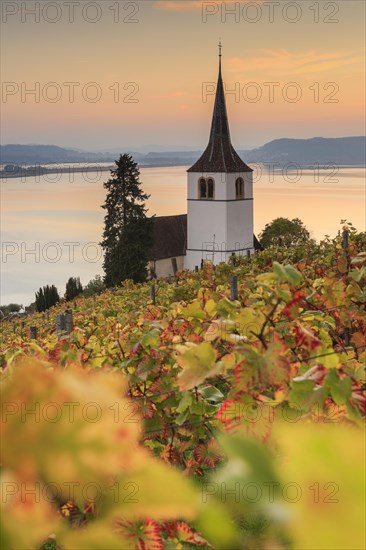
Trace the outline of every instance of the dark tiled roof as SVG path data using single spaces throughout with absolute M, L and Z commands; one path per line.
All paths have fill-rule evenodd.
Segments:
M 187 214 L 182 215 L 155 217 L 153 224 L 153 245 L 148 253 L 148 260 L 151 261 L 182 256 L 186 254 L 187 240 Z M 263 250 L 263 249 L 255 235 L 253 235 L 254 246 L 255 250 Z
M 263 249 L 263 248 L 260 242 L 255 235 L 253 235 L 254 241 L 253 239 L 254 245 L 254 249 L 257 251 L 262 251 Z
M 186 254 L 187 238 L 187 215 L 182 215 L 155 217 L 153 223 L 153 245 L 148 253 L 148 260 L 158 260 L 168 258 L 178 257 Z
M 201 158 L 187 171 L 196 173 L 209 172 L 215 173 L 242 172 L 250 172 L 253 170 L 245 164 L 236 152 L 231 143 L 224 89 L 221 72 L 221 57 L 220 59 L 219 74 L 213 116 L 209 143 Z

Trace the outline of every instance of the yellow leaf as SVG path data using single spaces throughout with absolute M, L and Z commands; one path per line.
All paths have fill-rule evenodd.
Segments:
M 363 550 L 365 546 L 364 531 L 366 512 L 365 501 L 364 430 L 352 429 L 345 425 L 288 424 L 277 426 L 278 442 L 286 457 L 285 468 L 282 469 L 283 487 L 282 494 L 285 494 L 289 511 L 292 517 L 292 533 L 294 537 L 294 547 L 309 550 L 349 549 L 356 550 Z M 346 520 L 348 529 L 343 528 Z

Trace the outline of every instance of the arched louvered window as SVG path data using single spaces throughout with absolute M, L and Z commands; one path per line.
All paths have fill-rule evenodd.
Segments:
M 207 196 L 207 184 L 205 179 L 203 178 L 202 177 L 199 181 L 199 198 L 201 199 L 205 199 Z
M 237 178 L 235 183 L 236 195 L 236 199 L 241 199 L 245 198 L 244 187 L 244 182 L 243 178 Z
M 211 178 L 210 177 L 207 181 L 207 185 L 208 189 L 207 198 L 209 199 L 213 199 L 214 197 L 214 180 Z
M 199 199 L 204 199 L 208 200 L 214 198 L 214 193 L 215 183 L 213 178 L 208 178 L 207 180 L 204 178 L 200 178 L 198 184 L 198 193 Z

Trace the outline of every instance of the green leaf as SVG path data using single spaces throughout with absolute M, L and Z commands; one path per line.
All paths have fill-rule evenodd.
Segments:
M 352 394 L 352 380 L 348 377 L 341 380 L 337 371 L 333 369 L 327 373 L 324 384 L 329 388 L 332 397 L 334 401 L 337 405 L 342 405 L 347 403 L 350 398 Z
M 214 541 L 216 549 L 229 549 L 240 548 L 240 534 L 228 512 L 227 507 L 220 503 L 218 499 L 216 499 L 211 502 L 209 501 L 204 503 L 197 522 L 197 526 L 200 532 L 209 540 Z
M 225 297 L 218 302 L 217 307 L 217 313 L 224 318 L 229 317 L 238 309 L 238 305 L 241 305 L 239 304 L 231 301 Z
M 189 408 L 187 411 L 181 412 L 175 420 L 176 424 L 180 426 L 185 422 L 188 417 L 190 413 Z
M 276 441 L 286 457 L 286 467 L 282 469 L 283 484 L 296 482 L 302 489 L 302 497 L 288 505 L 291 513 L 291 529 L 295 542 L 294 549 L 361 549 L 365 547 L 364 540 L 365 496 L 364 433 L 347 425 L 322 425 L 311 423 L 284 424 L 275 426 L 277 430 L 281 429 Z M 346 509 L 348 529 L 342 529 Z
M 156 346 L 159 340 L 160 334 L 159 330 L 157 329 L 153 329 L 143 336 L 142 340 L 141 338 L 141 343 L 143 347 L 151 347 Z
M 349 276 L 357 282 L 359 282 L 364 278 L 362 277 L 366 277 L 366 267 L 364 266 L 362 266 L 362 268 L 357 270 L 353 270 L 349 272 Z
M 294 286 L 298 286 L 302 280 L 302 276 L 300 272 L 290 265 L 283 266 L 277 262 L 273 262 L 273 270 L 275 274 L 280 281 L 288 282 Z
M 179 413 L 181 413 L 187 410 L 190 406 L 192 402 L 192 393 L 190 392 L 184 392 L 182 397 L 176 410 Z
M 312 380 L 303 380 L 299 381 L 292 381 L 291 386 L 292 388 L 289 394 L 288 399 L 290 406 L 293 406 L 297 409 L 309 409 L 311 405 L 310 401 L 312 396 L 315 385 L 315 382 Z
M 207 401 L 214 403 L 221 403 L 224 398 L 224 396 L 219 389 L 213 386 L 206 386 L 198 391 Z
M 186 319 L 191 319 L 189 318 L 198 319 L 203 319 L 206 317 L 205 313 L 202 309 L 201 304 L 199 301 L 196 300 L 192 302 L 183 310 L 182 311 L 182 316 Z
M 328 348 L 322 347 L 317 349 L 320 351 L 317 353 L 317 357 L 316 361 L 328 369 L 333 369 L 334 367 L 336 370 L 339 366 L 339 357 L 337 353 L 334 353 L 334 350 Z
M 205 412 L 205 403 L 204 401 L 198 402 L 194 401 L 190 407 L 190 413 L 195 415 L 198 416 L 202 416 Z

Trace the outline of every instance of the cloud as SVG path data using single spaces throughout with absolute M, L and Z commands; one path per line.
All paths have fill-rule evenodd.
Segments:
M 183 12 L 198 11 L 202 11 L 203 4 L 216 4 L 218 9 L 222 2 L 210 2 L 203 0 L 156 0 L 153 6 L 155 9 L 167 11 L 176 11 Z M 225 0 L 224 4 L 238 3 L 238 0 Z M 248 2 L 253 0 L 241 0 L 241 4 Z M 263 0 L 254 0 L 259 3 Z
M 292 52 L 285 49 L 278 49 L 276 50 L 259 50 L 257 54 L 246 58 L 229 58 L 226 62 L 228 69 L 233 73 L 239 73 L 247 75 L 265 71 L 269 74 L 280 76 L 298 75 L 307 75 L 322 71 L 336 70 L 343 66 L 348 66 L 358 63 L 364 62 L 364 51 L 332 52 L 320 52 L 316 50 L 309 50 L 301 52 Z

